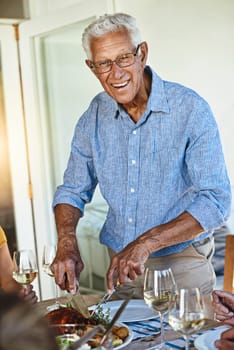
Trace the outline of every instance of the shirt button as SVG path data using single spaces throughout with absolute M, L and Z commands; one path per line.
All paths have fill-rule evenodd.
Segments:
M 136 135 L 137 133 L 136 129 L 135 131 L 134 129 L 133 134 Z
M 132 160 L 132 164 L 135 165 L 136 164 L 136 160 Z
M 135 191 L 134 187 L 133 189 L 132 187 L 130 191 L 132 192 L 130 193 L 132 193 L 136 192 Z
M 131 223 L 132 223 L 133 219 L 132 218 L 128 218 L 128 222 Z

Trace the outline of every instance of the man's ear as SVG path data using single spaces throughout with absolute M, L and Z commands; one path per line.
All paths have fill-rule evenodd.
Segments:
M 87 59 L 86 58 L 85 62 L 87 66 L 91 69 L 93 68 L 93 65 L 92 61 L 91 61 Z
M 146 43 L 145 41 L 141 43 L 141 48 L 140 46 L 141 54 L 141 61 L 145 63 L 145 65 L 148 57 L 148 46 L 147 41 Z
M 94 65 L 92 61 L 87 59 L 85 61 L 86 64 L 90 69 L 95 76 L 96 76 L 95 70 L 93 69 L 94 67 Z

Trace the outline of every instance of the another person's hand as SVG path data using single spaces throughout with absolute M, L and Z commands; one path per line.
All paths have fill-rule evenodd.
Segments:
M 71 234 L 70 234 L 65 237 L 59 240 L 58 244 L 57 253 L 55 258 L 51 266 L 51 269 L 55 277 L 55 281 L 59 286 L 62 290 L 66 290 L 74 294 L 78 288 L 77 284 L 79 280 L 80 274 L 84 267 L 84 265 L 80 255 L 77 243 L 76 236 Z
M 110 293 L 114 288 L 114 286 L 117 280 L 120 283 L 128 282 L 135 279 L 138 276 L 144 274 L 144 265 L 149 255 L 148 249 L 142 244 L 135 240 L 135 241 L 127 245 L 122 251 L 118 253 L 112 258 L 107 274 L 107 287 Z
M 215 341 L 215 346 L 220 350 L 234 350 L 234 327 L 233 327 L 228 330 L 223 332 L 221 335 L 220 339 Z
M 213 292 L 213 303 L 214 311 L 216 315 L 216 319 L 225 323 L 226 324 L 230 325 L 234 325 L 234 295 L 231 293 L 223 291 L 216 290 L 214 291 Z
M 23 299 L 31 304 L 35 304 L 37 302 L 38 298 L 34 290 L 33 291 L 33 287 L 32 285 L 28 285 L 27 288 L 21 288 L 19 292 L 19 294 Z

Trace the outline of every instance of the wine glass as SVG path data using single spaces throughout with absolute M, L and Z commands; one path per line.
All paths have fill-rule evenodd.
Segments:
M 144 300 L 147 305 L 155 310 L 159 312 L 160 317 L 161 329 L 161 342 L 159 349 L 169 349 L 164 343 L 165 342 L 164 337 L 164 315 L 168 310 L 172 295 L 175 293 L 176 287 L 174 278 L 172 272 L 170 268 L 162 270 L 157 270 L 152 267 L 148 267 L 145 272 L 144 281 Z
M 203 303 L 199 288 L 189 288 L 185 289 L 180 289 L 178 293 L 175 298 L 174 302 L 170 306 L 168 318 L 168 321 L 171 327 L 176 331 L 182 333 L 185 339 L 185 350 L 189 350 L 189 338 L 190 334 L 194 333 L 201 329 L 205 322 L 205 317 Z
M 38 269 L 36 259 L 34 254 L 32 250 L 28 249 L 23 250 L 15 251 L 14 250 L 13 257 L 13 277 L 15 281 L 16 281 L 24 287 L 22 288 L 27 288 L 29 284 L 31 284 L 38 274 Z
M 57 246 L 52 244 L 48 244 L 50 245 L 45 245 L 43 249 L 42 266 L 43 271 L 49 276 L 52 277 L 54 277 L 54 275 L 50 268 L 51 265 L 56 255 Z M 48 310 L 58 309 L 60 306 L 60 304 L 58 300 L 58 287 L 56 283 L 54 281 L 55 291 L 55 302 L 47 307 Z

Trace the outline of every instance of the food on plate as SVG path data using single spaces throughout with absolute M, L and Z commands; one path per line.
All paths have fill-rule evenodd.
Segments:
M 60 350 L 65 350 L 76 341 L 80 339 L 80 337 L 78 335 L 74 334 L 67 334 L 65 335 L 61 335 L 56 337 L 56 340 Z M 90 350 L 90 348 L 86 343 L 85 346 L 85 350 Z M 84 350 L 82 346 L 80 350 Z
M 113 334 L 118 336 L 121 339 L 125 339 L 129 334 L 129 332 L 127 328 L 123 326 L 119 326 L 115 325 L 114 327 L 113 325 L 112 332 Z
M 104 327 L 108 325 L 109 321 L 109 315 L 104 314 L 102 309 L 98 309 L 93 316 L 89 318 L 85 318 L 80 312 L 72 307 L 61 307 L 61 308 L 48 312 L 45 316 L 50 326 L 53 328 L 55 336 L 57 336 L 57 340 L 61 346 L 63 341 L 67 342 L 64 336 L 64 340 L 62 336 L 71 335 L 75 335 L 79 337 L 83 336 L 92 329 L 95 325 L 102 324 Z M 113 343 L 113 347 L 116 347 L 124 343 L 129 334 L 128 328 L 122 325 L 115 325 L 112 329 Z M 101 340 L 103 336 L 103 332 L 98 332 L 92 339 L 88 341 L 88 345 L 91 349 L 95 349 L 99 345 Z
M 76 341 L 80 339 L 80 338 L 78 335 L 74 334 L 67 334 L 65 335 L 57 336 L 56 339 L 58 345 L 60 350 L 68 350 L 66 349 Z M 77 348 L 77 350 L 95 350 L 94 348 L 92 349 L 91 345 L 87 344 L 84 344 Z M 104 350 L 106 349 L 102 348 L 98 347 L 98 350 Z
M 97 324 L 96 320 L 92 318 L 86 318 L 77 310 L 71 307 L 61 307 L 61 308 L 53 310 L 46 314 L 46 318 L 50 325 L 51 324 Z
M 129 329 L 123 326 L 119 326 L 115 325 L 112 329 L 112 335 L 113 347 L 116 347 L 122 345 L 127 337 L 128 337 L 129 333 Z

